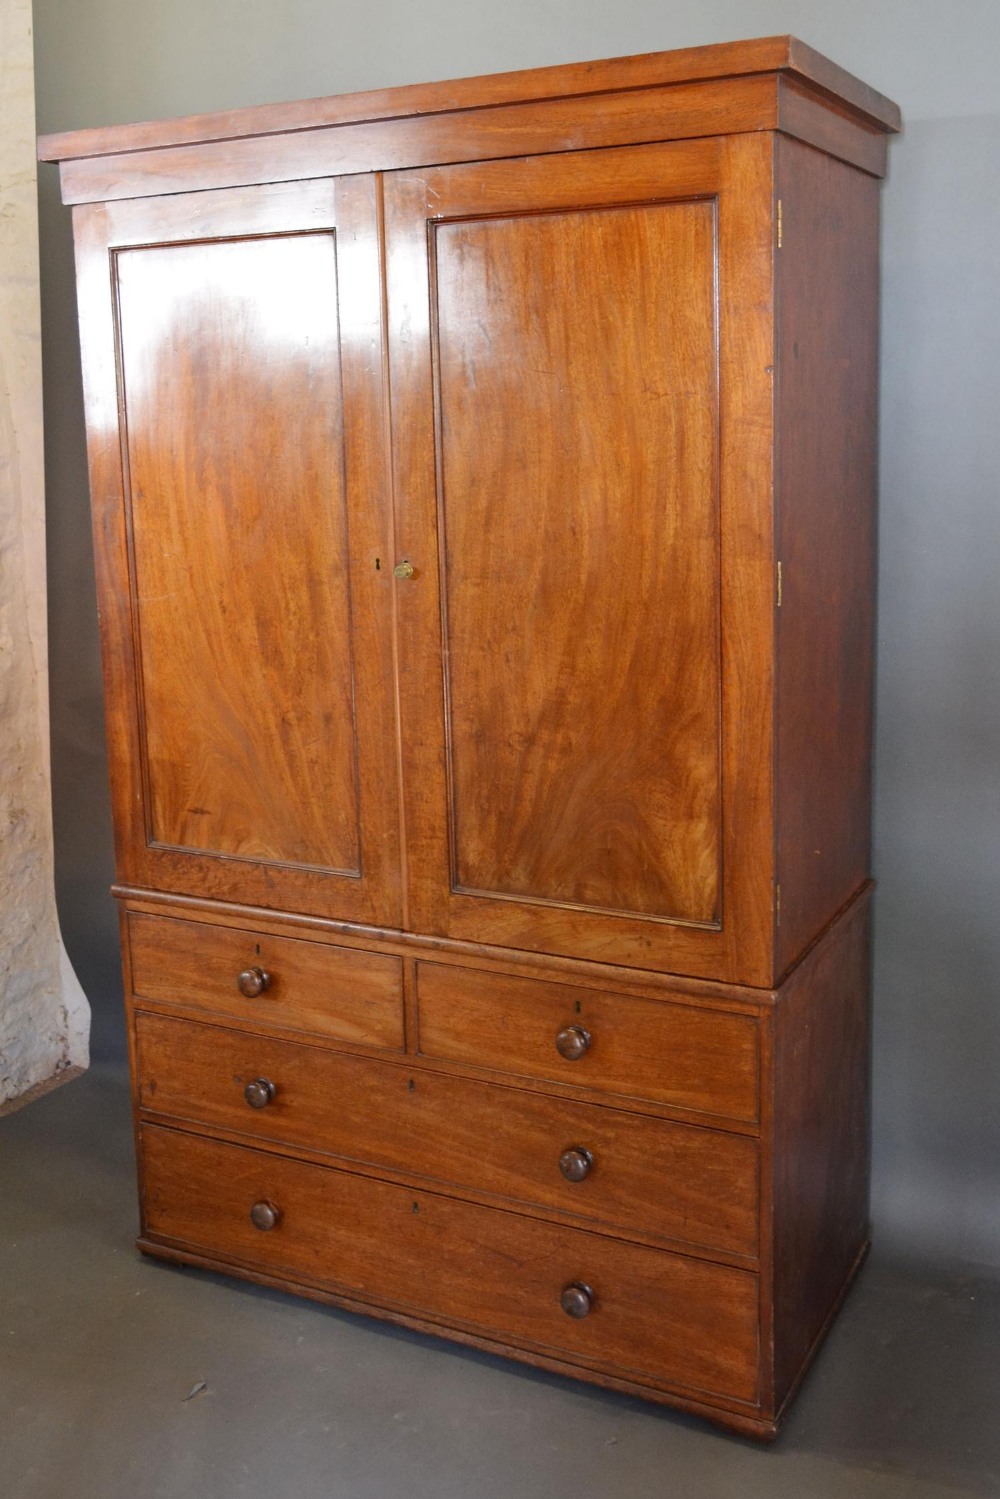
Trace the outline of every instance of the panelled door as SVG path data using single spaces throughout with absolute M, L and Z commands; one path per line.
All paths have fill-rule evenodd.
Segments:
M 361 177 L 227 190 L 82 207 L 76 211 L 80 302 L 120 879 L 137 886 L 396 926 L 400 920 L 395 721 L 392 681 L 392 583 L 386 487 L 376 179 Z
M 485 162 L 388 176 L 385 209 L 397 531 L 399 651 L 410 926 L 419 931 L 617 962 L 768 982 L 767 935 L 771 899 L 769 674 L 772 591 L 769 526 L 771 189 L 769 141 L 758 136 Z

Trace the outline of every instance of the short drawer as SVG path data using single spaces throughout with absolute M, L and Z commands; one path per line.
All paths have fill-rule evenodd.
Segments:
M 157 1015 L 136 1014 L 136 1066 L 140 1107 L 152 1114 L 401 1173 L 573 1215 L 610 1228 L 748 1256 L 757 1254 L 757 1144 L 752 1138 L 630 1114 L 617 1109 L 574 1101 Z
M 419 1050 L 424 1056 L 448 1060 L 751 1123 L 758 1119 L 758 1028 L 756 1019 L 675 1002 L 639 999 L 605 991 L 495 974 L 463 967 L 420 962 L 418 966 Z
M 757 1394 L 757 1278 L 753 1273 L 311 1164 L 144 1124 L 141 1135 L 144 1169 L 144 1223 L 146 1240 L 210 1256 L 232 1267 L 260 1271 L 508 1345 L 678 1388 L 751 1402 Z M 588 1314 L 576 1318 L 563 1310 L 564 1295 L 572 1310 Z
M 253 930 L 133 913 L 128 918 L 132 992 L 139 999 L 193 1008 L 249 1024 L 259 1023 L 361 1045 L 397 1050 L 404 1049 L 404 1034 L 401 961 L 396 957 L 368 953 L 295 938 L 277 937 Z M 258 994 L 240 992 L 241 975 L 247 975 L 243 986 Z

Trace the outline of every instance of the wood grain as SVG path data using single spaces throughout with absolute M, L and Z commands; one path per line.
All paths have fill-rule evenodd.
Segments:
M 137 998 L 200 1010 L 252 1026 L 256 1024 L 369 1046 L 400 1050 L 404 1048 L 401 960 L 267 933 L 131 913 L 127 925 L 131 991 Z M 270 984 L 259 998 L 247 999 L 240 993 L 237 981 L 242 969 L 258 967 L 270 976 Z
M 39 159 L 48 161 L 222 140 L 246 136 L 257 138 L 270 134 L 378 119 L 390 119 L 489 107 L 510 102 L 540 103 L 550 98 L 591 97 L 604 93 L 705 80 L 731 79 L 777 70 L 821 88 L 826 95 L 890 130 L 899 130 L 899 110 L 892 102 L 796 38 L 787 35 L 505 73 L 248 108 L 126 126 L 102 127 L 45 136 L 39 139 Z
M 464 160 L 485 160 L 668 139 L 690 139 L 779 129 L 875 175 L 884 175 L 886 164 L 885 128 L 842 108 L 824 94 L 782 76 L 762 75 L 721 82 L 690 83 L 669 88 L 606 93 L 597 98 L 569 98 L 397 120 L 389 119 L 157 149 L 131 149 L 119 154 L 63 160 L 60 173 L 63 202 L 109 201 L 235 185 L 291 181 L 327 175 L 400 170 Z
M 220 897 L 255 894 L 260 903 L 398 923 L 399 895 L 391 658 L 391 579 L 374 566 L 388 546 L 382 425 L 381 338 L 374 185 L 318 184 L 182 197 L 81 211 L 77 222 L 79 296 L 119 874 L 151 885 Z M 348 226 L 338 264 L 333 252 L 339 215 Z M 113 302 L 110 271 L 116 267 L 119 287 Z
M 157 916 L 168 916 L 224 926 L 243 925 L 278 936 L 293 936 L 346 948 L 391 954 L 412 959 L 423 958 L 468 969 L 548 980 L 570 986 L 611 989 L 615 992 L 656 999 L 694 1000 L 702 1008 L 754 1015 L 773 1004 L 773 992 L 746 986 L 692 978 L 662 972 L 595 963 L 515 949 L 438 938 L 421 933 L 360 926 L 340 921 L 323 920 L 290 912 L 275 913 L 264 908 L 216 902 L 186 896 L 114 886 L 111 893 L 130 911 Z
M 377 1170 L 456 1186 L 465 1195 L 508 1200 L 633 1236 L 673 1241 L 675 1246 L 755 1258 L 757 1247 L 757 1144 L 749 1138 L 634 1116 L 621 1110 L 532 1095 L 512 1089 L 142 1012 L 135 1016 L 139 1105 L 148 1115 L 285 1146 L 315 1157 L 319 1152 Z M 594 1164 L 584 1181 L 568 1182 L 559 1171 L 560 1153 L 576 1145 L 590 1151 Z M 261 1110 L 248 1107 L 242 1092 L 247 1083 L 262 1076 L 275 1084 L 274 1100 Z
M 774 1017 L 774 1069 L 769 1085 L 773 1095 L 774 1230 L 772 1383 L 764 1395 L 771 1413 L 778 1414 L 803 1373 L 867 1247 L 870 1158 L 870 974 L 870 897 L 866 890 L 800 965 L 782 988 Z
M 214 1252 L 234 1264 L 339 1288 L 365 1300 L 409 1310 L 440 1323 L 503 1336 L 508 1343 L 561 1353 L 580 1365 L 651 1375 L 660 1384 L 754 1401 L 757 1393 L 757 1278 L 753 1274 L 366 1178 L 147 1125 L 142 1130 L 146 1188 L 144 1231 L 151 1240 Z M 597 1302 L 591 1316 L 576 1322 L 559 1309 L 560 1289 L 574 1279 L 594 1286 Z M 271 1200 L 281 1213 L 277 1228 L 266 1234 L 253 1229 L 248 1212 L 256 1200 Z
M 766 984 L 771 978 L 770 937 L 758 914 L 770 906 L 769 752 L 771 543 L 766 508 L 771 393 L 768 355 L 770 156 L 763 143 L 744 136 L 726 146 L 726 167 L 714 141 L 394 176 L 385 188 L 399 551 L 413 561 L 417 576 L 400 592 L 402 729 L 410 776 L 405 788 L 412 923 L 440 935 Z M 440 406 L 430 357 L 428 226 L 455 249 L 437 256 L 438 305 L 456 318 L 453 334 L 440 321 Z M 609 275 L 590 277 L 591 262 L 608 268 L 609 253 L 633 291 L 634 322 Z M 718 201 L 720 322 L 716 349 L 711 228 Z M 666 258 L 687 304 L 682 314 L 656 268 Z M 722 652 L 713 582 L 722 570 L 722 632 L 733 646 Z M 717 357 L 726 394 L 718 427 L 713 416 Z M 454 723 L 440 724 L 445 659 Z M 448 810 L 453 789 L 458 848 L 453 867 Z M 718 683 L 733 705 L 718 726 Z M 682 348 L 691 371 L 671 385 Z M 719 827 L 719 754 L 727 765 Z M 554 257 L 567 288 L 541 268 Z M 627 456 L 641 428 L 645 455 Z M 548 305 L 568 311 L 545 328 Z M 623 373 L 628 357 L 642 371 L 635 380 Z M 471 415 L 481 384 L 490 394 Z M 482 300 L 488 270 L 493 303 Z M 721 531 L 715 494 L 722 485 Z
M 670 90 L 629 91 L 604 95 L 599 99 L 555 99 L 542 105 L 520 104 L 397 121 L 377 121 L 257 138 L 247 138 L 65 162 L 59 171 L 64 202 L 125 199 L 242 184 L 285 181 L 379 171 L 387 172 L 457 161 L 487 160 L 670 139 L 699 139 L 723 133 L 772 129 L 778 121 L 777 80 L 772 77 L 750 77 L 725 84 L 709 83 L 683 85 Z
M 794 79 L 782 78 L 779 83 L 777 124 L 782 136 L 788 136 L 815 147 L 833 158 L 880 178 L 887 172 L 888 140 L 883 127 L 861 121 L 849 111 L 803 87 Z
M 114 259 L 130 485 L 129 504 L 151 842 L 262 861 L 308 865 L 359 875 L 358 793 L 351 657 L 335 236 L 307 234 L 120 249 Z
M 656 1100 L 682 1108 L 747 1121 L 758 1118 L 757 1027 L 752 1019 L 559 985 L 473 972 L 420 961 L 417 967 L 420 1053 L 514 1074 L 520 1073 L 627 1098 Z M 583 1026 L 592 1036 L 591 1048 L 578 1060 L 566 1061 L 555 1048 L 558 1031 L 569 1025 Z
M 776 190 L 783 204 L 783 246 L 776 263 L 777 335 L 776 549 L 781 562 L 782 604 L 777 613 L 777 875 L 782 891 L 777 967 L 785 969 L 869 877 L 870 853 L 877 406 L 878 185 L 875 180 L 791 141 L 778 141 Z
M 435 231 L 433 264 L 441 469 L 439 501 L 446 556 L 443 569 L 454 880 L 456 888 L 705 922 L 718 920 L 720 854 L 717 447 L 714 208 L 710 201 L 442 222 Z
M 55 138 L 65 198 L 106 200 L 75 210 L 89 446 L 145 1252 L 236 1273 L 706 1415 L 741 1432 L 772 1437 L 867 1248 L 868 1104 L 867 904 L 877 193 L 896 107 L 790 37 Z

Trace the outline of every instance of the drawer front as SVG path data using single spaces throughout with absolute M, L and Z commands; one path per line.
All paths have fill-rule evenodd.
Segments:
M 156 1015 L 136 1014 L 136 1059 L 140 1106 L 156 1115 L 242 1133 L 262 1141 L 305 1149 L 568 1213 L 612 1227 L 752 1257 L 757 1253 L 757 1143 L 750 1138 L 628 1114 L 620 1110 L 572 1101 Z
M 754 1274 L 351 1174 L 147 1125 L 142 1128 L 145 1233 L 150 1238 L 468 1331 L 497 1341 L 687 1390 L 753 1402 L 757 1392 L 757 1279 Z M 562 1311 L 561 1293 L 573 1284 L 591 1287 L 594 1302 L 589 1314 L 577 1319 Z M 278 1218 L 271 1229 L 255 1228 L 250 1215 L 256 1204 L 260 1222 Z
M 670 1002 L 647 1000 L 602 991 L 422 962 L 418 964 L 419 1048 L 424 1055 L 576 1086 L 751 1123 L 758 1119 L 758 1036 L 756 1019 Z M 557 1048 L 560 1035 L 566 1049 L 580 1054 L 567 1057 Z
M 249 930 L 130 912 L 128 922 L 133 992 L 137 998 L 194 1008 L 248 1024 L 260 1023 L 356 1044 L 403 1051 L 404 1037 L 401 959 L 293 938 L 279 937 Z M 239 988 L 240 974 L 257 970 L 268 976 L 267 987 L 256 996 L 246 997 Z

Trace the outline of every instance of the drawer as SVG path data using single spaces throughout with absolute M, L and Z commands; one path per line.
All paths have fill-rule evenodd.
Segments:
M 678 1388 L 752 1402 L 757 1392 L 757 1277 L 752 1273 L 312 1164 L 144 1124 L 141 1133 L 144 1173 L 144 1224 L 147 1239 L 318 1288 L 513 1346 Z M 585 1285 L 594 1293 L 590 1314 L 575 1319 L 561 1308 L 565 1287 Z M 269 1230 L 255 1227 L 250 1213 L 258 1203 L 258 1221 L 278 1220 Z
M 136 998 L 199 1009 L 249 1025 L 264 1024 L 355 1044 L 397 1050 L 404 1050 L 402 966 L 399 958 L 249 930 L 130 912 L 128 919 L 132 990 Z M 256 969 L 267 976 L 267 987 L 255 996 L 246 996 L 239 988 L 240 974 Z
M 758 1029 L 756 1019 L 673 1002 L 639 999 L 605 991 L 500 975 L 462 967 L 419 962 L 417 969 L 420 1054 L 448 1060 L 751 1123 L 758 1119 Z M 561 1037 L 569 1056 L 562 1055 L 557 1043 Z
M 597 1224 L 747 1256 L 757 1254 L 757 1143 L 751 1138 L 626 1113 L 620 1110 L 432 1072 L 157 1015 L 136 1014 L 136 1065 L 140 1107 L 159 1116 L 245 1134 L 258 1140 L 337 1157 L 581 1217 Z M 248 1085 L 256 1107 L 244 1097 Z

